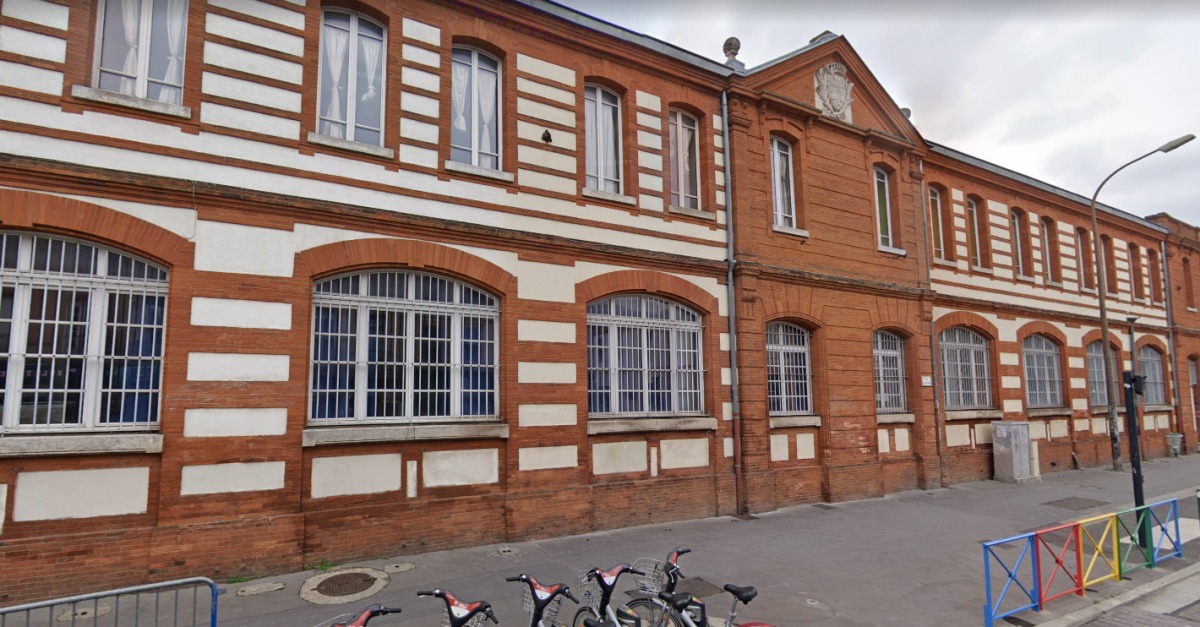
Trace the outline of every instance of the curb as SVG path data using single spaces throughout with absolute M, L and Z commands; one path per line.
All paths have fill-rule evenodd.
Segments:
M 1195 575 L 1200 574 L 1200 563 L 1196 563 L 1187 567 L 1164 576 L 1156 580 L 1141 585 L 1133 589 L 1090 606 L 1037 625 L 1037 627 L 1075 627 L 1083 624 L 1105 613 L 1177 582 Z

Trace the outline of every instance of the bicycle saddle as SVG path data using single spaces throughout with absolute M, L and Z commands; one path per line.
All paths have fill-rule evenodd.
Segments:
M 602 623 L 592 618 L 585 618 L 583 622 L 584 627 L 602 627 Z
M 671 593 L 663 591 L 659 593 L 658 597 L 666 602 L 677 612 L 682 612 L 687 606 L 693 602 L 693 596 L 687 593 Z
M 742 587 L 731 584 L 726 584 L 723 589 L 730 593 L 744 604 L 747 604 L 756 597 L 757 593 L 756 588 L 752 586 Z

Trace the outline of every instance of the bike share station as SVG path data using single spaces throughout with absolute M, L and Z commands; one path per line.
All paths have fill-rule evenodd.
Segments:
M 1122 377 L 1125 415 L 1134 500 L 1134 508 L 1054 526 L 1006 538 L 982 543 L 986 602 L 983 609 L 985 627 L 991 627 L 1002 619 L 1030 610 L 1040 612 L 1053 600 L 1070 596 L 1082 597 L 1096 583 L 1126 579 L 1128 574 L 1141 568 L 1153 568 L 1168 559 L 1183 557 L 1178 498 L 1145 504 L 1137 402 L 1143 391 L 1145 377 L 1125 370 Z M 998 421 L 993 423 L 993 445 L 996 480 L 1021 484 L 1041 480 L 1036 469 L 1036 449 L 1031 445 L 1028 422 Z M 1172 453 L 1177 457 L 1179 443 L 1171 441 Z M 1197 503 L 1200 508 L 1200 489 L 1196 489 Z

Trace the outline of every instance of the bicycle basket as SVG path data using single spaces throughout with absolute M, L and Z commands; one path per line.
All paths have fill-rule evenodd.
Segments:
M 664 587 L 666 583 L 665 567 L 666 562 L 651 558 L 642 558 L 635 561 L 633 565 L 633 569 L 647 573 L 643 575 L 637 575 L 638 590 L 642 593 L 655 597 Z
M 602 599 L 602 590 L 598 581 L 590 578 L 585 574 L 581 580 L 580 589 L 580 593 L 581 605 L 588 607 L 599 616 L 599 605 Z
M 546 624 L 553 624 L 561 607 L 563 596 L 559 595 L 546 605 L 543 611 L 543 622 Z M 523 612 L 528 616 L 532 616 L 535 608 L 533 594 L 529 586 L 525 586 L 523 591 L 522 608 Z

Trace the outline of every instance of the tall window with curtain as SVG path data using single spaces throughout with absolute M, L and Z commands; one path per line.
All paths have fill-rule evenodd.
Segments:
M 698 122 L 694 117 L 678 110 L 673 110 L 668 113 L 671 196 L 671 204 L 680 207 L 699 210 L 699 191 L 700 187 L 698 158 L 699 152 Z
M 586 187 L 593 189 L 613 193 L 622 193 L 621 179 L 620 97 L 612 91 L 596 85 L 586 85 L 585 90 Z
M 892 211 L 892 201 L 889 186 L 889 173 L 881 167 L 874 167 L 874 183 L 878 245 L 882 247 L 896 248 L 898 242 L 895 236 Z
M 455 47 L 452 52 L 451 160 L 457 162 L 498 171 L 501 167 L 500 152 L 500 117 L 499 113 L 500 93 L 500 64 L 497 59 L 475 48 Z
M 989 227 L 985 208 L 980 207 L 982 201 L 974 197 L 969 197 L 966 202 L 968 247 L 971 265 L 978 268 L 985 268 L 990 267 Z
M 1153 302 L 1159 303 L 1163 302 L 1163 289 L 1160 257 L 1158 251 L 1152 248 L 1147 248 L 1146 252 L 1147 258 L 1147 271 L 1150 289 L 1149 291 L 1150 297 Z
M 773 190 L 773 225 L 791 228 L 798 228 L 796 214 L 794 196 L 792 152 L 790 144 L 780 137 L 771 137 L 771 159 Z
M 373 145 L 382 145 L 384 77 L 386 32 L 383 26 L 359 14 L 336 10 L 325 10 L 322 14 L 322 22 L 319 63 L 318 133 L 329 137 Z
M 988 339 L 973 330 L 963 327 L 954 327 L 941 332 L 940 339 L 946 409 L 953 410 L 988 409 L 992 408 L 992 380 L 990 370 L 989 343 Z
M 808 330 L 791 323 L 777 322 L 766 325 L 766 334 L 768 399 L 769 398 L 769 415 L 813 415 L 813 377 L 810 347 L 811 335 Z
M 875 370 L 876 409 L 877 413 L 901 413 L 907 411 L 906 394 L 906 381 L 904 361 L 904 339 L 895 333 L 884 331 L 877 331 L 874 335 L 874 345 L 873 349 Z
M 1081 289 L 1096 290 L 1095 263 L 1092 247 L 1092 235 L 1085 229 L 1081 227 L 1076 230 L 1076 244 L 1077 264 Z
M 1044 278 L 1047 283 L 1058 283 L 1062 281 L 1061 274 L 1058 227 L 1055 221 L 1048 217 L 1042 217 L 1040 221 Z
M 95 84 L 98 88 L 130 96 L 181 105 L 183 80 L 188 0 L 100 0 Z
M 1138 374 L 1145 377 L 1143 401 L 1148 405 L 1166 404 L 1165 381 L 1163 363 L 1163 353 L 1153 346 L 1143 346 L 1138 352 Z
M 1021 208 L 1013 208 L 1010 212 L 1010 234 L 1012 239 L 1013 265 L 1016 275 L 1020 277 L 1028 277 L 1032 276 L 1031 248 L 1027 215 Z
M 1145 299 L 1145 280 L 1143 262 L 1140 248 L 1135 244 L 1130 243 L 1128 246 L 1128 251 L 1130 270 L 1131 293 L 1135 299 Z
M 1062 393 L 1063 383 L 1061 361 L 1061 347 L 1055 342 L 1044 335 L 1031 335 L 1023 341 L 1023 356 L 1025 368 L 1025 382 L 1029 408 L 1055 408 L 1064 406 Z
M 1102 257 L 1104 265 L 1104 276 L 1106 280 L 1106 291 L 1110 294 L 1118 294 L 1118 289 L 1117 276 L 1113 242 L 1111 237 L 1107 235 L 1101 235 Z
M 943 192 L 940 187 L 931 186 L 928 191 L 929 213 L 933 254 L 935 259 L 947 260 L 952 258 L 951 248 L 953 244 L 953 239 L 947 240 L 947 232 L 953 232 L 953 219 L 947 220 L 943 214 L 944 206 Z

